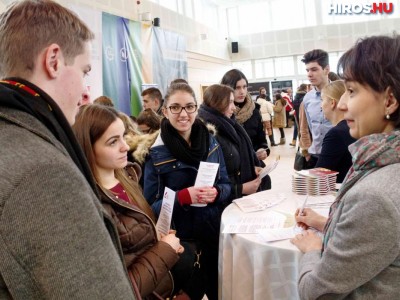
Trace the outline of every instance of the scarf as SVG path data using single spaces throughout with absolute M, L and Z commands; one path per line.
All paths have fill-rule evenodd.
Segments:
M 186 141 L 171 124 L 169 120 L 164 117 L 161 122 L 161 137 L 164 143 L 171 153 L 175 158 L 196 168 L 198 168 L 201 161 L 206 161 L 209 150 L 209 132 L 204 123 L 197 119 L 193 123 L 190 136 L 191 146 Z
M 357 141 L 349 146 L 349 150 L 353 158 L 353 164 L 346 176 L 339 191 L 335 201 L 331 206 L 328 219 L 324 229 L 324 236 L 322 254 L 333 232 L 329 227 L 335 212 L 343 203 L 341 201 L 348 190 L 352 187 L 360 180 L 374 171 L 385 166 L 397 163 L 400 163 L 400 130 L 395 130 L 388 133 L 372 134 L 361 138 Z
M 252 115 L 255 108 L 255 104 L 249 96 L 250 95 L 247 95 L 243 103 L 237 104 L 239 103 L 235 103 L 236 107 L 236 114 L 235 112 L 236 119 L 239 124 L 243 124 L 249 119 L 250 119 Z
M 254 151 L 250 138 L 244 128 L 236 121 L 234 116 L 230 119 L 228 118 L 217 110 L 203 104 L 199 108 L 198 116 L 206 122 L 213 124 L 217 130 L 217 135 L 223 136 L 230 140 L 233 143 L 237 145 L 240 154 L 241 184 L 256 178 L 255 167 L 256 166 Z
M 8 78 L 0 81 L 0 84 L 9 89 L 2 98 L 0 96 L 0 105 L 4 107 L 12 108 L 26 113 L 31 115 L 43 123 L 54 136 L 65 148 L 73 161 L 85 177 L 97 196 L 97 190 L 95 182 L 85 156 L 64 114 L 54 100 L 46 93 L 38 87 L 29 82 L 19 78 Z

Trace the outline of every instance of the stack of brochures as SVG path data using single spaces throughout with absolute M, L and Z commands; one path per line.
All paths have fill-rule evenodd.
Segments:
M 300 195 L 315 195 L 313 196 L 322 195 L 326 195 L 331 191 L 335 191 L 336 179 L 338 172 L 323 168 L 315 168 L 313 169 L 297 171 L 292 176 L 292 191 Z

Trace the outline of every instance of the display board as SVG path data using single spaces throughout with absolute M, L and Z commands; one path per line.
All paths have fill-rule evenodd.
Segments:
M 255 100 L 256 95 L 257 97 L 259 93 L 259 88 L 263 87 L 266 89 L 267 93 L 267 95 L 270 95 L 270 82 L 266 81 L 268 82 L 260 82 L 250 83 L 249 81 L 248 87 L 248 91 Z
M 275 94 L 278 90 L 282 91 L 282 89 L 284 89 L 291 88 L 293 91 L 292 80 L 286 80 L 284 81 L 277 81 L 271 82 L 272 92 L 272 94 Z

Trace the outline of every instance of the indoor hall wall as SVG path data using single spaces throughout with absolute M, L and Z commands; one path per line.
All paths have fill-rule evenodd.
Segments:
M 205 87 L 209 86 L 213 84 L 219 83 L 226 71 L 230 70 L 232 67 L 230 61 L 211 57 L 197 53 L 187 51 L 188 67 L 188 79 L 190 84 L 195 92 L 198 103 L 202 103 L 202 93 Z
M 195 90 L 196 94 L 199 100 L 201 95 L 200 88 L 201 85 L 207 85 L 218 81 L 229 67 L 231 58 L 230 49 L 225 35 L 221 32 L 217 30 L 206 26 L 184 16 L 146 0 L 142 0 L 140 5 L 137 5 L 135 0 L 56 0 L 67 8 L 73 5 L 79 5 L 88 7 L 133 20 L 139 21 L 139 13 L 150 12 L 152 19 L 156 17 L 160 18 L 160 27 L 166 30 L 175 32 L 184 36 L 186 40 L 186 44 L 188 64 L 188 80 Z M 14 1 L 6 0 L 0 0 L 0 12 L 4 11 L 6 5 Z M 202 37 L 201 34 L 207 35 Z
M 146 0 L 142 0 L 140 5 L 136 5 L 136 1 L 130 0 L 59 0 L 64 5 L 69 6 L 72 4 L 89 6 L 89 7 L 137 21 L 139 20 L 139 14 L 146 12 L 150 12 L 152 20 L 156 17 L 160 18 L 160 27 L 166 30 L 178 33 L 184 36 L 186 40 L 186 44 L 188 67 L 188 79 L 189 83 L 193 88 L 198 99 L 201 100 L 201 86 L 210 84 L 218 81 L 231 64 L 228 43 L 224 35 L 220 32 L 170 10 Z M 201 38 L 201 33 L 206 33 L 206 38 Z
M 270 32 L 259 33 L 248 35 L 243 35 L 238 37 L 239 49 L 239 53 L 232 55 L 232 61 L 236 61 L 260 59 L 284 56 L 301 55 L 313 49 L 321 48 L 329 52 L 344 51 L 350 48 L 358 38 L 367 36 L 383 34 L 392 34 L 395 29 L 400 27 L 400 19 L 386 19 L 381 20 L 347 24 L 323 25 L 311 27 Z

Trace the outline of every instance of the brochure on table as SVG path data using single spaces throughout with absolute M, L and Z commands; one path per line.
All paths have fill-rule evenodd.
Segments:
M 268 208 L 276 205 L 280 203 L 286 199 L 286 195 L 283 193 L 279 193 L 275 194 L 267 193 L 264 197 L 260 197 L 260 193 L 258 193 L 257 197 L 251 195 L 241 198 L 233 200 L 233 204 L 234 202 L 242 211 L 246 213 L 264 210 Z
M 242 217 L 238 220 L 233 223 L 227 224 L 226 225 L 221 233 L 258 233 L 259 230 L 264 229 L 280 228 L 284 227 L 285 223 L 287 217 L 283 214 L 278 212 L 272 211 L 268 211 L 265 215 L 261 216 L 248 215 Z

